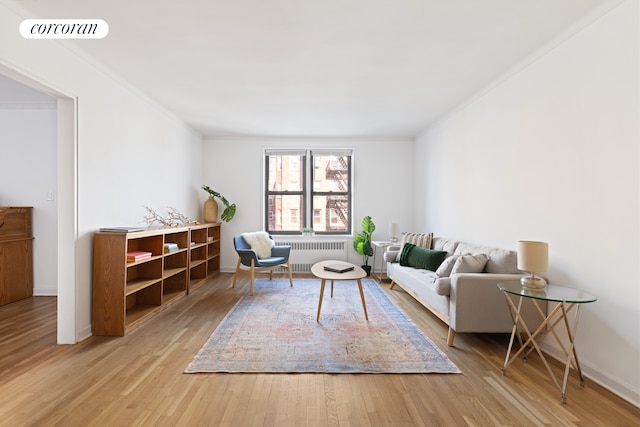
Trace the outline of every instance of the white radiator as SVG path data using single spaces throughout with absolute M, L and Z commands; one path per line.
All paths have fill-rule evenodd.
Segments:
M 286 240 L 276 240 L 276 245 L 287 245 L 291 246 L 290 263 L 292 273 L 302 272 L 306 273 L 311 271 L 311 266 L 319 261 L 328 260 L 332 260 L 347 261 L 348 255 L 347 250 L 348 248 L 346 240 L 326 240 L 308 241 Z M 281 270 L 286 272 L 286 269 Z

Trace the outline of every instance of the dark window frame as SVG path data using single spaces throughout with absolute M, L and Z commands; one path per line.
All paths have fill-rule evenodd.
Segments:
M 317 191 L 311 188 L 310 202 L 311 200 L 310 212 L 311 218 L 309 219 L 313 224 L 313 211 L 317 208 L 314 204 L 315 200 L 315 196 L 340 197 L 346 197 L 347 201 L 346 230 L 332 231 L 324 231 L 318 232 L 315 234 L 324 235 L 351 235 L 352 231 L 352 191 L 353 187 L 352 160 L 353 156 L 352 153 L 347 154 L 346 149 L 345 152 L 342 156 L 347 157 L 346 162 L 347 187 L 345 191 Z M 314 156 L 325 156 L 330 153 L 325 153 L 321 150 L 310 150 L 311 178 L 311 182 L 315 181 L 316 168 L 315 167 Z
M 330 230 L 326 231 L 314 230 L 316 235 L 351 235 L 353 230 L 353 153 L 351 149 L 326 150 L 320 149 L 265 149 L 264 154 L 265 161 L 264 174 L 264 225 L 267 232 L 274 235 L 302 235 L 302 230 L 281 230 L 271 229 L 278 227 L 277 218 L 273 215 L 273 226 L 270 221 L 270 214 L 276 207 L 277 203 L 270 203 L 272 196 L 301 196 L 301 209 L 299 213 L 301 220 L 302 228 L 308 227 L 313 228 L 314 222 L 314 209 L 322 210 L 327 208 L 314 206 L 314 196 L 331 197 L 343 197 L 346 201 L 346 215 L 339 215 L 346 224 L 346 230 Z M 297 191 L 285 190 L 275 190 L 267 188 L 269 183 L 270 165 L 270 156 L 301 155 L 300 163 L 302 180 L 301 189 Z M 327 156 L 329 155 L 346 157 L 346 169 L 340 169 L 346 176 L 346 189 L 342 191 L 318 191 L 314 190 L 315 173 L 314 156 Z M 277 172 L 281 172 L 277 165 L 282 161 L 280 157 L 273 162 Z
M 292 235 L 301 234 L 301 231 L 277 230 L 270 229 L 270 219 L 269 217 L 270 207 L 275 209 L 276 203 L 270 203 L 270 196 L 302 196 L 302 202 L 301 207 L 306 216 L 307 196 L 307 175 L 306 171 L 307 157 L 306 150 L 293 150 L 299 151 L 302 158 L 300 162 L 300 166 L 302 170 L 302 181 L 301 190 L 297 191 L 283 190 L 272 190 L 268 188 L 270 168 L 270 154 L 268 151 L 264 153 L 265 159 L 265 207 L 264 212 L 265 230 L 269 233 L 275 235 Z M 281 172 L 282 170 L 281 159 L 275 162 L 276 171 Z M 277 217 L 274 215 L 273 221 L 277 223 Z

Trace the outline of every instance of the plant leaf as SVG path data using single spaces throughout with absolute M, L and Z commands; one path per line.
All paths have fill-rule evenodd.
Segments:
M 234 203 L 233 205 L 227 206 L 221 215 L 221 219 L 225 221 L 225 222 L 229 222 L 234 216 L 236 212 L 236 204 Z

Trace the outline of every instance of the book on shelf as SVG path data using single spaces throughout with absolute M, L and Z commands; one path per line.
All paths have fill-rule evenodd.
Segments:
M 164 253 L 170 253 L 177 252 L 179 249 L 179 247 L 177 243 L 164 243 Z
M 140 227 L 104 227 L 99 229 L 99 231 L 104 232 L 110 232 L 125 233 L 141 231 L 144 231 L 144 228 Z
M 209 243 L 213 242 L 214 239 L 213 236 L 208 236 L 207 238 L 207 242 Z
M 129 251 L 131 252 L 127 252 L 127 261 L 130 262 L 135 262 L 151 258 L 152 254 L 151 252 L 141 251 Z
M 353 265 L 346 264 L 336 263 L 335 264 L 331 264 L 327 265 L 324 266 L 324 270 L 332 272 L 341 273 L 342 273 L 355 270 Z

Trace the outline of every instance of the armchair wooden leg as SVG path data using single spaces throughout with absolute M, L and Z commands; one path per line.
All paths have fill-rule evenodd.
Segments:
M 290 283 L 290 287 L 293 287 L 293 283 L 291 270 L 290 263 L 291 262 L 287 261 L 287 266 L 289 277 Z
M 254 260 L 252 260 L 251 267 L 251 279 L 250 292 L 250 296 L 253 296 L 254 292 L 254 288 L 255 272 L 255 265 Z
M 235 288 L 236 280 L 240 270 L 241 259 L 239 258 L 237 262 L 236 270 L 234 275 L 232 284 L 232 288 Z
M 456 331 L 449 327 L 448 333 L 447 344 L 450 347 L 452 347 Z

